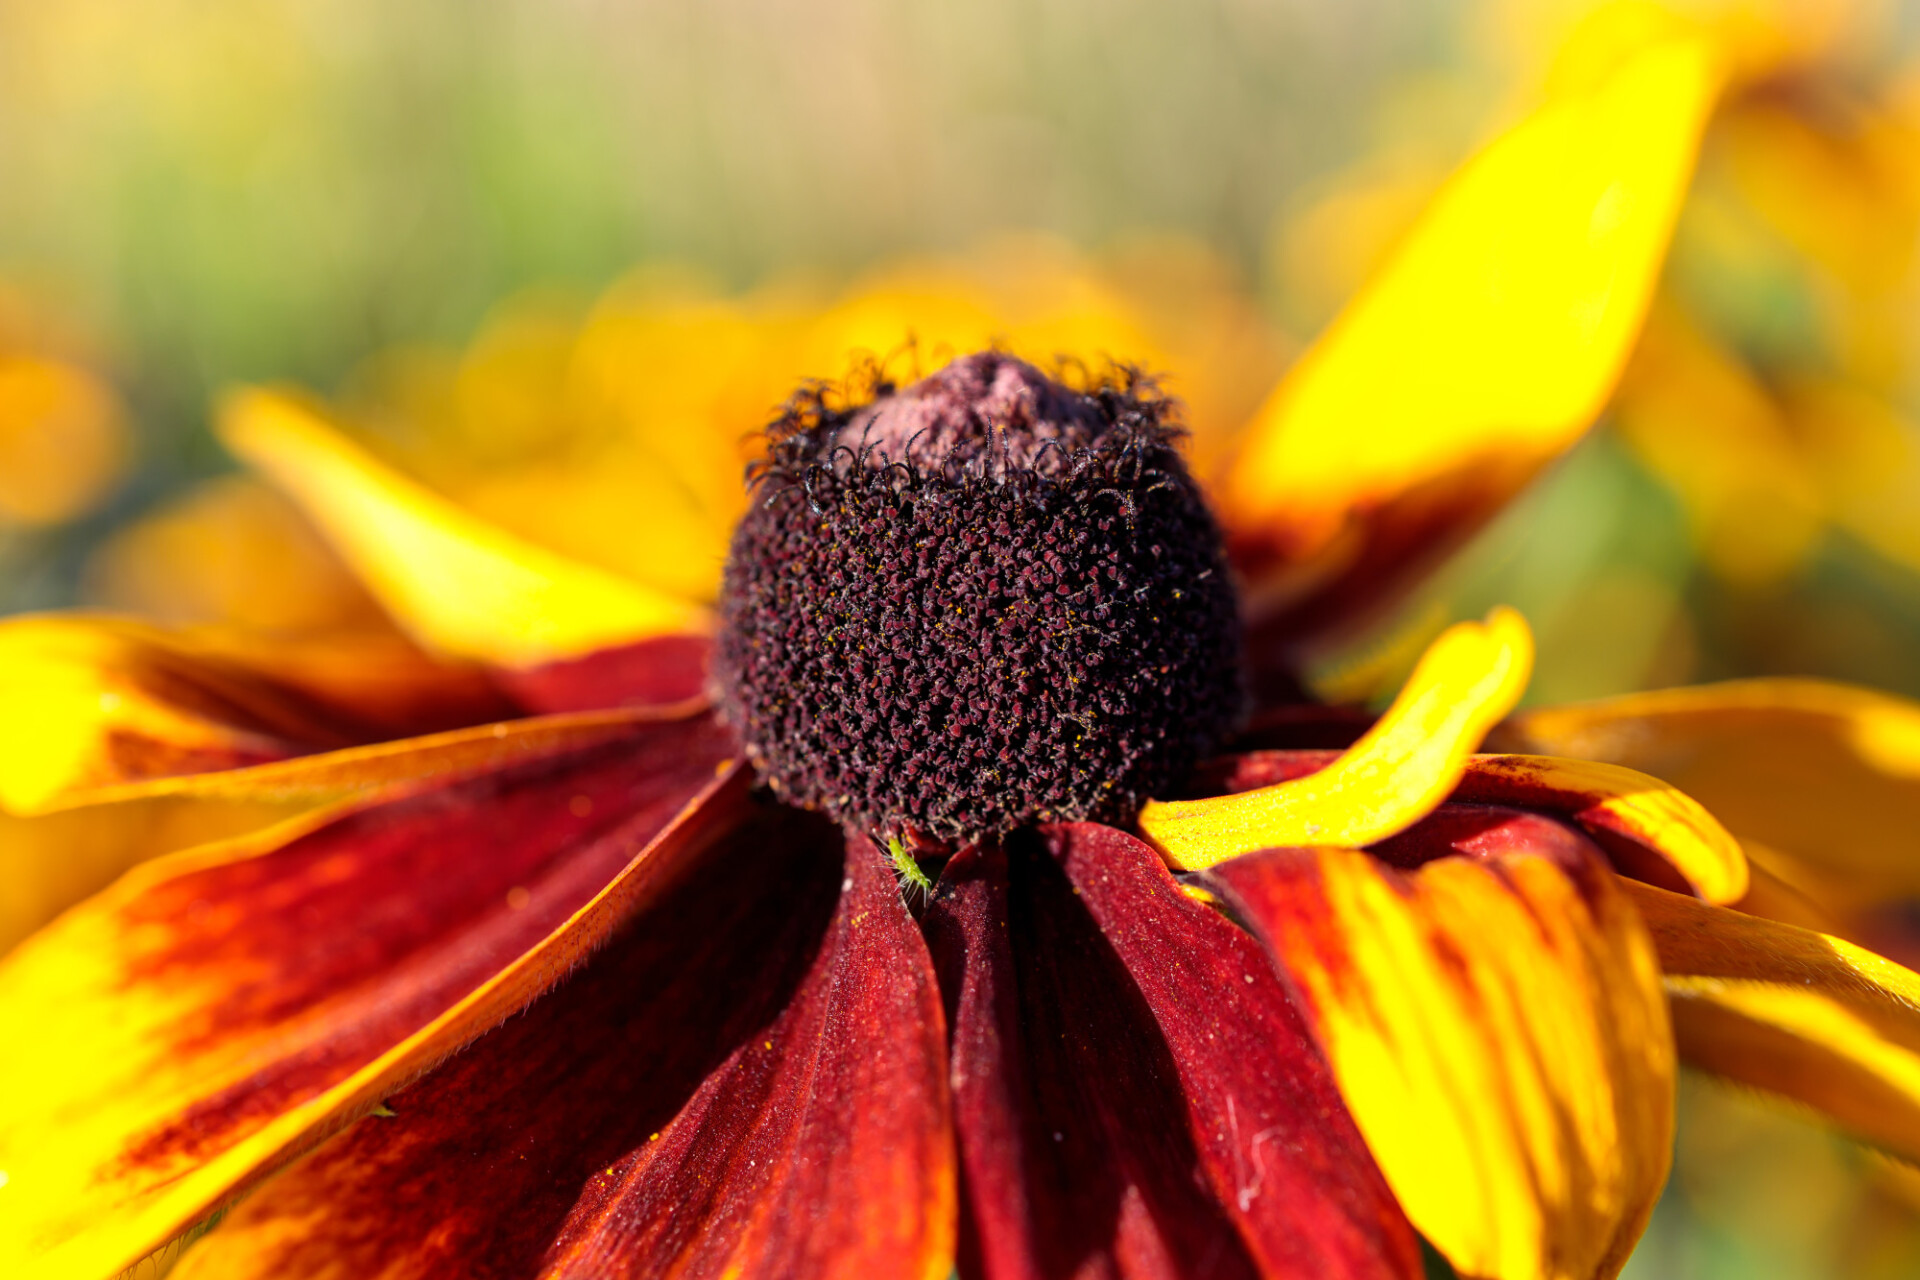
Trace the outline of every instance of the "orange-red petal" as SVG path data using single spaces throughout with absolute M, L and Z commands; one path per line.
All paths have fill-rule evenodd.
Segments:
M 102 889 L 125 870 L 152 857 L 262 829 L 318 807 L 355 796 L 490 771 L 527 758 L 555 755 L 621 738 L 660 709 L 536 717 L 339 750 L 224 771 L 167 776 L 100 787 L 70 796 L 55 811 L 23 817 L 0 813 L 0 866 L 9 890 L 0 897 L 0 952 L 69 906 Z M 689 714 L 694 704 L 683 704 L 676 713 Z
M 37 1028 L 32 1044 L 0 1058 L 0 1167 L 8 1173 L 0 1224 L 0 1271 L 17 1276 L 112 1274 L 325 1131 L 520 1007 L 594 947 L 731 818 L 713 792 L 741 790 L 730 737 L 706 716 L 640 718 L 611 741 L 453 781 L 429 782 L 306 816 L 260 834 L 148 864 L 30 940 L 0 966 L 0 1014 L 9 1026 Z
M 394 636 L 344 640 L 326 649 L 260 642 L 209 634 L 172 633 L 129 620 L 69 615 L 19 617 L 0 624 L 0 689 L 9 712 L 0 725 L 0 805 L 19 813 L 86 801 L 94 789 L 140 780 L 250 765 L 352 744 L 499 718 L 515 708 L 476 671 L 433 663 Z
M 1627 886 L 1654 939 L 1670 997 L 1675 1035 L 1684 1060 L 1733 1080 L 1790 1098 L 1827 1114 L 1847 1130 L 1909 1160 L 1920 1159 L 1920 975 L 1860 947 L 1825 934 L 1715 906 L 1645 885 Z
M 1047 829 L 1044 847 L 970 849 L 949 864 L 928 913 L 929 934 L 953 1010 L 955 1103 L 968 1200 L 963 1256 L 991 1280 L 1093 1273 L 1161 1277 L 1216 1276 L 1407 1277 L 1420 1273 L 1415 1241 L 1343 1109 L 1327 1069 L 1278 976 L 1252 939 L 1185 895 L 1146 845 L 1108 827 L 1080 825 Z
M 1472 760 L 1452 798 L 1458 801 L 1514 805 L 1562 814 L 1579 824 L 1605 848 L 1619 870 L 1635 877 L 1677 888 L 1688 888 L 1709 902 L 1736 902 L 1749 888 L 1748 865 L 1740 845 L 1701 803 L 1663 780 L 1612 765 L 1543 756 L 1491 755 Z
M 840 838 L 820 821 L 769 807 L 725 839 L 687 881 L 625 930 L 576 977 L 428 1078 L 389 1099 L 393 1116 L 367 1119 L 267 1186 L 190 1252 L 178 1274 L 193 1277 L 665 1276 L 672 1275 L 946 1277 L 952 1266 L 954 1171 L 946 1102 L 943 1020 L 924 947 L 877 852 L 859 841 L 842 869 Z
M 1474 858 L 1440 857 L 1407 874 L 1361 852 L 1331 849 L 1267 851 L 1221 865 L 1207 879 L 1269 943 L 1301 992 L 1353 1116 L 1410 1219 L 1462 1274 L 1506 1280 L 1615 1275 L 1642 1231 L 1667 1174 L 1673 1115 L 1674 1051 L 1652 947 L 1629 902 L 1595 855 L 1570 857 L 1562 841 L 1534 855 L 1523 840 Z

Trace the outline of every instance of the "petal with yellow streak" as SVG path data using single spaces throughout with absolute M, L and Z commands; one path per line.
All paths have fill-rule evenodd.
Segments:
M 1454 807 L 1493 805 L 1547 813 L 1584 831 L 1603 848 L 1617 871 L 1651 883 L 1692 892 L 1715 903 L 1749 902 L 1754 868 L 1747 861 L 1744 848 L 1702 806 L 1662 781 L 1615 766 L 1546 757 L 1479 755 L 1468 760 L 1459 784 L 1432 817 L 1442 818 Z M 1199 772 L 1198 785 L 1208 792 L 1240 793 L 1308 777 L 1340 761 L 1340 752 L 1328 750 L 1273 750 L 1250 752 L 1211 762 Z M 1418 841 L 1424 838 L 1422 821 L 1389 839 Z M 1773 902 L 1786 887 L 1771 879 L 1764 891 Z
M 1723 903 L 1739 900 L 1749 889 L 1750 870 L 1741 845 L 1701 803 L 1662 779 L 1612 765 L 1582 760 L 1520 755 L 1484 755 L 1472 759 L 1452 797 L 1459 802 L 1516 805 L 1561 813 L 1581 826 L 1606 849 L 1618 869 L 1635 878 L 1692 890 L 1708 901 Z
M 247 640 L 220 633 L 169 632 L 130 620 L 71 615 L 36 615 L 0 621 L 0 803 L 24 814 L 82 801 L 95 789 L 187 773 L 228 769 L 510 715 L 514 706 L 476 671 L 434 663 L 397 637 L 376 636 L 315 646 Z
M 0 935 L 0 956 L 69 907 L 104 888 L 127 869 L 147 860 L 205 843 L 227 840 L 283 822 L 313 806 L 303 798 L 243 797 L 197 797 L 176 795 L 81 807 L 30 816 L 0 812 Z
M 1815 872 L 1819 899 L 1882 899 L 1920 892 L 1920 704 L 1888 694 L 1810 679 L 1757 679 L 1634 694 L 1597 702 L 1532 710 L 1514 717 L 1500 734 L 1517 748 L 1610 762 L 1655 774 L 1699 800 L 1737 835 L 1778 851 Z
M 1673 1124 L 1674 1050 L 1652 946 L 1632 907 L 1597 861 L 1505 853 L 1483 861 L 1446 856 L 1405 874 L 1355 850 L 1269 850 L 1216 867 L 1207 878 L 1266 940 L 1302 994 L 1350 1109 L 1409 1219 L 1462 1274 L 1499 1280 L 1616 1275 L 1642 1230 L 1667 1175 Z
M 1815 931 L 1714 906 L 1644 885 L 1627 886 L 1655 942 L 1671 1002 L 1674 1032 L 1683 1060 L 1729 1079 L 1778 1094 L 1824 1113 L 1850 1132 L 1909 1160 L 1920 1159 L 1920 975 L 1854 944 Z
M 1226 522 L 1253 581 L 1253 609 L 1291 638 L 1325 631 L 1367 610 L 1478 526 L 1541 467 L 1575 441 L 1606 403 L 1646 312 L 1721 75 L 1705 43 L 1678 38 L 1643 50 L 1583 94 L 1553 99 L 1462 166 L 1381 272 L 1286 376 L 1258 415 L 1221 487 Z
M 235 454 L 268 476 L 299 503 L 402 627 L 432 652 L 509 667 L 527 667 L 665 633 L 704 630 L 706 612 L 691 602 L 542 548 L 487 523 L 380 462 L 306 406 L 278 393 L 257 390 L 241 394 L 227 404 L 220 426 L 222 439 Z
M 1462 623 L 1450 628 L 1432 643 L 1389 710 L 1351 749 L 1321 771 L 1252 791 L 1197 800 L 1148 803 L 1138 817 L 1141 830 L 1174 868 L 1197 870 L 1256 849 L 1301 846 L 1364 846 L 1406 828 L 1442 803 L 1460 780 L 1470 756 L 1487 730 L 1510 710 L 1524 690 L 1531 669 L 1533 640 L 1522 616 L 1503 607 L 1490 613 L 1484 624 Z
M 161 855 L 263 829 L 307 811 L 360 794 L 458 778 L 502 768 L 517 761 L 584 748 L 619 737 L 647 713 L 616 711 L 537 717 L 316 754 L 244 768 L 131 781 L 67 795 L 47 812 L 24 817 L 0 813 L 0 870 L 8 889 L 0 898 L 0 953 L 136 864 Z
M 524 1005 L 602 942 L 735 823 L 745 796 L 731 738 L 708 715 L 635 715 L 622 737 L 451 781 L 432 781 L 307 814 L 271 830 L 145 865 L 22 945 L 0 967 L 0 1022 L 36 1032 L 0 1062 L 0 1273 L 18 1277 L 113 1275 L 357 1113 Z

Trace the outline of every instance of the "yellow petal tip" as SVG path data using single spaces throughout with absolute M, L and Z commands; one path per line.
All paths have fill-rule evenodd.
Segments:
M 1454 789 L 1484 734 L 1518 702 L 1531 674 L 1534 648 L 1530 629 L 1518 611 L 1502 606 L 1491 611 L 1484 622 L 1455 624 L 1430 645 L 1397 698 L 1373 728 L 1332 765 L 1316 774 L 1248 792 L 1193 801 L 1149 802 L 1139 816 L 1140 830 L 1174 868 L 1194 871 L 1263 847 L 1360 847 L 1390 836 L 1430 813 Z

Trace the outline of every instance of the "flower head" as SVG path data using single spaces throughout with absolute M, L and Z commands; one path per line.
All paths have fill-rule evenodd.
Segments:
M 29 938 L 0 965 L 0 1005 L 40 1043 L 0 1061 L 0 1255 L 17 1275 L 109 1274 L 238 1201 L 181 1259 L 179 1275 L 1418 1276 L 1416 1230 L 1466 1274 L 1510 1278 L 1613 1275 L 1634 1244 L 1667 1172 L 1677 1056 L 1809 1102 L 1893 1150 L 1917 1154 L 1920 978 L 1847 942 L 1768 918 L 1739 840 L 1690 795 L 1608 759 L 1639 751 L 1686 762 L 1730 724 L 1822 741 L 1859 796 L 1912 798 L 1911 710 L 1865 695 L 1745 687 L 1513 715 L 1533 654 L 1526 624 L 1508 610 L 1442 634 L 1380 717 L 1278 697 L 1301 650 L 1385 600 L 1585 428 L 1638 329 L 1715 81 L 1712 58 L 1685 41 L 1651 47 L 1590 93 L 1552 103 L 1472 162 L 1396 262 L 1275 393 L 1216 492 L 1249 615 L 1242 651 L 1210 516 L 1174 452 L 1167 406 L 1138 380 L 1058 386 L 1001 352 L 961 359 L 920 384 L 841 400 L 816 389 L 777 428 L 713 615 L 700 595 L 579 559 L 482 519 L 353 442 L 305 401 L 255 392 L 230 407 L 229 444 L 298 500 L 415 646 L 388 664 L 95 619 L 31 618 L 0 628 L 7 677 L 62 730 L 54 755 L 14 720 L 0 756 L 0 793 L 48 847 L 139 865 Z M 894 874 L 926 876 L 902 838 L 926 835 L 947 857 L 914 915 Z M 1767 807 L 1722 786 L 1728 823 L 1765 822 Z M 1236 736 L 1241 651 L 1260 703 Z

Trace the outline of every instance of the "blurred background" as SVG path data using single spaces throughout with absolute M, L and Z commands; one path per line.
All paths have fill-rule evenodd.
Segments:
M 682 433 L 748 433 L 802 376 L 840 374 L 852 349 L 887 354 L 912 333 L 925 357 L 998 338 L 1040 356 L 1067 350 L 1144 360 L 1188 401 L 1203 465 L 1394 243 L 1450 168 L 1594 50 L 1680 15 L 1713 29 L 1740 71 L 1712 126 L 1653 319 L 1603 425 L 1388 625 L 1315 675 L 1329 696 L 1376 698 L 1443 623 L 1506 600 L 1527 612 L 1541 640 L 1535 701 L 1747 674 L 1823 674 L 1920 696 L 1920 329 L 1914 256 L 1920 224 L 1920 15 L 1890 0 L 1591 4 L 1562 0 L 603 0 L 0 0 L 0 612 L 83 605 L 295 635 L 366 623 L 375 607 L 287 505 L 234 470 L 209 431 L 224 393 L 245 382 L 295 382 L 331 399 L 378 450 L 498 521 L 641 577 L 709 573 L 715 556 L 662 567 L 619 540 L 620 513 L 636 500 L 685 505 L 690 539 L 738 494 L 733 465 L 662 491 L 658 475 Z M 1920 1178 L 1765 1103 L 1689 1079 L 1674 1182 L 1630 1276 L 1920 1276 Z

